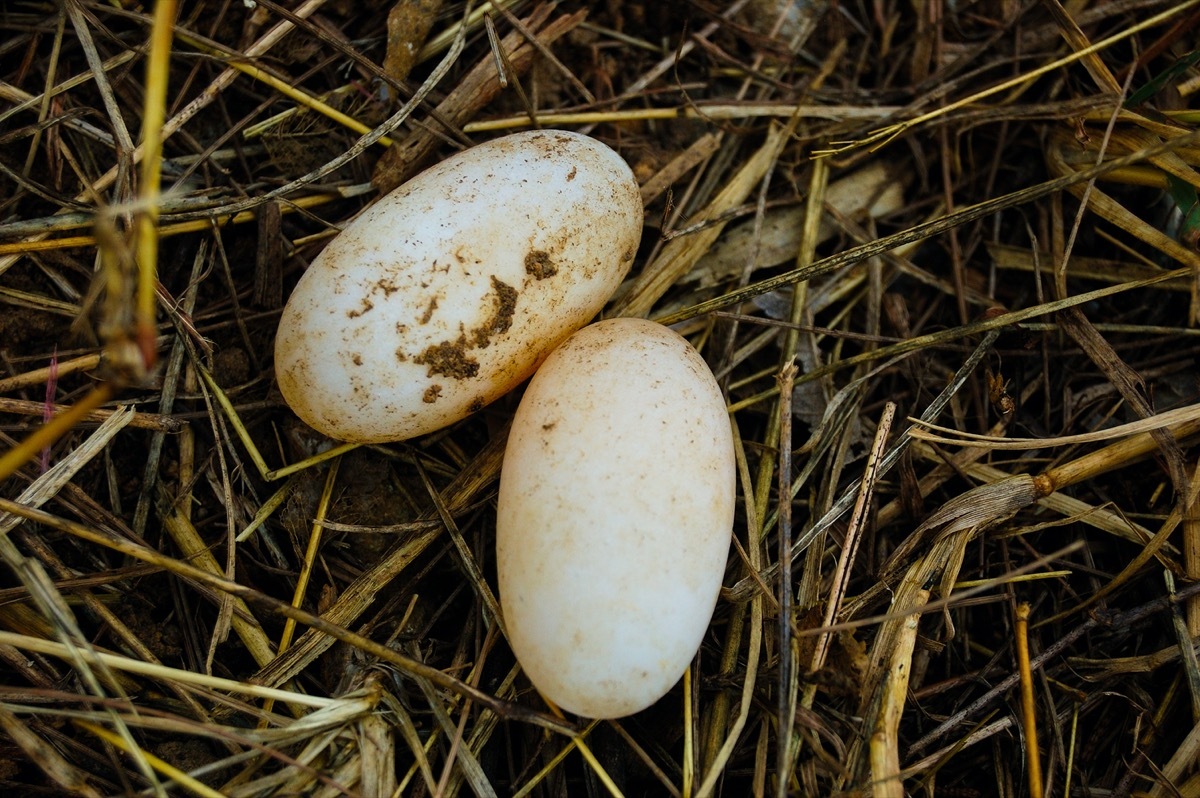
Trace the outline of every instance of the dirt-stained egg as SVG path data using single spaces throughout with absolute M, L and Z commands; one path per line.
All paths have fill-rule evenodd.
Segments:
M 352 442 L 398 441 L 442 428 L 485 406 L 523 381 L 564 338 L 593 318 L 627 273 L 641 237 L 642 209 L 637 183 L 622 157 L 598 141 L 572 132 L 547 130 L 518 133 L 484 143 L 446 159 L 385 196 L 348 225 L 316 258 L 297 284 L 282 314 L 276 341 L 276 376 L 285 400 L 303 421 L 329 437 Z
M 682 336 L 663 326 L 643 319 L 619 318 L 598 322 L 575 333 L 546 359 L 528 386 L 513 421 L 502 466 L 497 515 L 497 560 L 500 601 L 510 644 L 529 679 L 546 698 L 578 715 L 612 719 L 642 710 L 664 696 L 680 678 L 699 647 L 715 607 L 729 551 L 735 504 L 735 462 L 731 428 L 721 391 L 703 359 Z

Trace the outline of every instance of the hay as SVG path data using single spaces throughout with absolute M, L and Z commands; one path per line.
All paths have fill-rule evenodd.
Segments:
M 17 794 L 382 795 L 1200 795 L 1200 480 L 1196 479 L 1200 289 L 1200 2 L 839 4 L 749 0 L 729 4 L 337 3 L 9 3 L 0 13 L 0 550 L 8 569 L 0 585 L 0 784 Z M 605 314 L 650 316 L 687 334 L 722 381 L 736 434 L 740 507 L 722 596 L 702 648 L 680 685 L 650 710 L 616 722 L 563 717 L 531 688 L 506 645 L 492 552 L 495 486 L 515 396 L 427 438 L 384 446 L 335 445 L 298 423 L 273 388 L 272 341 L 283 299 L 323 244 L 383 191 L 469 143 L 531 125 L 584 130 L 621 152 L 641 182 L 648 230 L 630 276 Z

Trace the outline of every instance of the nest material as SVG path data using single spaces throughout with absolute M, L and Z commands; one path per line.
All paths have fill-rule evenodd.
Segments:
M 1200 794 L 1200 634 L 1196 332 L 1200 306 L 1200 150 L 1196 3 L 866 5 L 788 2 L 556 5 L 313 2 L 293 6 L 189 3 L 170 29 L 169 6 L 7 4 L 0 14 L 0 332 L 2 425 L 0 553 L 9 567 L 0 604 L 0 782 L 21 794 L 475 795 Z M 617 149 L 641 181 L 648 230 L 631 274 L 606 313 L 655 317 L 688 335 L 723 382 L 737 439 L 740 507 L 724 589 L 708 635 L 685 680 L 652 709 L 602 724 L 558 716 L 525 681 L 498 627 L 493 556 L 494 491 L 515 396 L 425 439 L 367 449 L 333 445 L 296 421 L 272 387 L 272 339 L 282 300 L 326 241 L 374 197 L 459 147 L 530 124 L 586 131 Z

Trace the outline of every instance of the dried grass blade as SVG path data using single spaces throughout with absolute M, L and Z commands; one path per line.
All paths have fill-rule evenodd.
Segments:
M 764 590 L 755 592 L 750 602 L 750 638 L 747 646 L 745 672 L 738 715 L 728 730 L 714 723 L 708 738 L 715 740 L 718 733 L 725 734 L 725 739 L 716 753 L 710 760 L 703 779 L 696 792 L 696 798 L 710 798 L 725 771 L 725 767 L 739 742 L 751 710 L 761 654 L 764 620 Z M 743 504 L 747 518 L 746 529 L 761 531 L 753 499 L 754 493 L 744 446 L 735 418 L 731 416 L 731 421 L 734 425 L 734 438 L 739 481 L 742 486 Z M 762 541 L 750 541 L 747 550 L 747 567 L 756 575 L 762 568 Z M 735 645 L 727 654 L 736 666 L 739 653 Z M 719 719 L 722 715 L 714 711 L 714 717 Z M 732 643 L 740 642 L 740 638 L 735 638 Z
M 430 479 L 426 470 L 417 462 L 418 473 L 440 519 L 455 548 L 473 590 L 487 610 L 488 622 L 497 626 L 502 634 L 506 634 L 504 621 L 499 602 L 483 574 L 473 553 L 463 537 L 453 516 L 449 511 L 442 497 Z
M 223 213 L 238 213 L 289 195 L 298 189 L 309 186 L 355 159 L 378 141 L 401 125 L 425 100 L 446 75 L 461 52 L 463 43 L 457 40 L 452 48 L 416 91 L 402 107 L 336 157 L 302 176 L 294 179 L 279 187 L 245 200 L 220 208 Z M 394 146 L 384 154 L 388 157 L 401 150 L 401 146 Z
M 198 113 L 215 101 L 240 73 L 232 69 L 226 69 L 196 98 L 183 107 L 176 115 L 160 125 L 161 139 L 165 140 L 175 133 Z M 246 56 L 251 58 L 263 55 L 293 29 L 293 22 L 281 21 L 246 51 Z M 8 270 L 24 252 L 23 246 L 36 250 L 36 243 L 44 240 L 49 234 L 45 233 L 29 237 L 8 254 L 0 256 L 0 275 Z M 86 200 L 111 186 L 125 166 L 114 166 L 89 186 L 77 199 Z M 327 0 L 309 0 L 293 12 L 294 17 L 304 18 L 318 10 Z M 128 152 L 132 164 L 139 163 L 145 154 L 141 146 L 134 148 L 131 140 L 126 148 L 121 148 Z M 89 237 L 85 237 L 85 241 L 75 246 L 87 246 L 96 243 Z M 97 80 L 97 88 L 103 92 L 108 81 Z M 93 67 L 93 77 L 99 78 L 105 73 Z M 7 250 L 0 248 L 0 253 Z
M 166 683 L 176 683 L 279 701 L 319 709 L 334 705 L 339 699 L 310 696 L 263 686 L 142 661 L 116 654 L 99 651 L 90 651 L 82 654 L 89 662 L 109 668 L 160 680 Z M 7 645 L 19 649 L 48 655 L 69 661 L 72 655 L 66 646 L 60 643 L 0 630 L 0 645 Z
M 887 106 L 766 104 L 739 103 L 735 104 L 695 104 L 622 110 L 565 112 L 539 114 L 536 121 L 541 124 L 559 126 L 677 119 L 730 120 L 764 118 L 769 119 L 876 120 L 897 112 L 897 107 Z M 463 126 L 464 133 L 487 132 L 529 126 L 535 122 L 527 115 L 471 122 Z
M 1078 308 L 1073 308 L 1060 315 L 1059 321 L 1065 331 L 1082 349 L 1134 412 L 1142 418 L 1152 417 L 1153 411 L 1149 402 L 1141 391 L 1145 381 L 1116 352 L 1104 337 L 1099 333 Z M 1179 495 L 1187 492 L 1187 479 L 1185 472 L 1184 456 L 1178 443 L 1166 430 L 1152 429 L 1147 434 L 1154 440 L 1162 454 L 1173 486 Z M 1200 259 L 1196 259 L 1197 273 L 1200 276 Z
M 1066 276 L 1112 284 L 1142 280 L 1160 274 L 1160 268 L 1118 260 L 1085 256 L 1074 254 L 1066 265 Z M 1035 273 L 1044 264 L 1052 262 L 1053 256 L 1047 251 L 1033 251 L 1027 248 L 991 243 L 987 243 L 986 249 L 991 260 L 1000 269 Z M 1191 291 L 1185 279 L 1172 283 L 1160 283 L 1154 286 L 1157 290 L 1180 291 Z
M 443 51 L 449 47 L 455 39 L 459 38 L 476 29 L 482 24 L 484 16 L 488 14 L 493 6 L 497 9 L 518 4 L 521 0 L 490 0 L 486 3 L 481 3 L 470 11 L 469 15 L 448 28 L 433 36 L 427 41 L 417 55 L 417 62 L 426 60 Z
M 1043 0 L 1042 5 L 1049 10 L 1064 39 L 1075 52 L 1082 53 L 1082 64 L 1101 91 L 1116 94 L 1121 92 L 1121 86 L 1107 66 L 1092 47 L 1086 35 L 1058 0 Z
M 1063 518 L 1083 523 L 1137 545 L 1144 545 L 1154 536 L 1149 530 L 1117 513 L 1089 504 L 1065 493 L 1055 492 L 1037 500 L 1039 505 L 1055 512 Z M 993 466 L 973 462 L 962 464 L 961 471 L 972 479 L 987 483 L 995 483 L 1011 478 L 1011 474 Z M 931 462 L 942 463 L 943 459 L 932 449 L 922 444 L 914 444 L 914 451 Z M 1169 554 L 1175 552 L 1174 548 L 1168 545 L 1164 551 Z
M 956 101 L 943 105 L 936 109 L 909 120 L 872 132 L 861 140 L 846 142 L 835 142 L 831 149 L 813 153 L 818 156 L 834 155 L 855 148 L 874 145 L 876 149 L 885 145 L 906 131 L 998 93 L 1012 89 L 1029 82 L 1038 77 L 1080 60 L 1109 47 L 1139 32 L 1164 22 L 1182 11 L 1195 5 L 1199 0 L 1187 0 L 1170 7 L 1164 11 L 1122 29 L 1113 35 L 1064 57 L 1043 65 L 1033 70 Z
M 103 383 L 95 388 L 72 406 L 55 415 L 51 421 L 41 426 L 18 444 L 0 457 L 0 480 L 6 479 L 14 473 L 25 463 L 35 458 L 42 449 L 50 445 L 111 397 L 114 392 L 111 384 Z
M 433 745 L 435 738 L 429 734 L 423 742 L 409 713 L 400 702 L 393 702 L 392 711 L 392 724 L 398 728 L 414 759 L 414 763 L 399 784 L 398 789 L 404 794 L 413 775 L 419 771 L 424 781 L 425 789 L 434 795 L 436 788 L 436 782 L 428 756 L 428 751 Z
M 442 534 L 439 527 L 420 534 L 398 545 L 385 555 L 383 559 L 347 587 L 322 617 L 332 623 L 344 626 L 351 625 L 374 600 L 376 593 L 400 573 Z M 452 514 L 467 505 L 497 477 L 507 437 L 502 434 L 493 437 L 483 451 L 458 475 L 445 492 L 447 504 Z M 264 667 L 255 677 L 258 682 L 278 686 L 293 678 L 336 641 L 328 636 L 311 629 L 303 635 L 292 648 Z M 436 517 L 436 512 L 424 514 L 430 518 Z
M 1174 575 L 1167 569 L 1163 574 L 1168 594 L 1172 600 L 1171 609 L 1172 623 L 1177 639 L 1184 676 L 1184 680 L 1187 685 L 1191 701 L 1192 716 L 1193 722 L 1200 722 L 1200 663 L 1197 656 L 1196 644 L 1189 632 L 1178 602 Z M 1190 607 L 1194 599 L 1187 602 Z
M 1153 452 L 1159 445 L 1158 439 L 1148 431 L 1143 431 L 1090 453 L 1046 470 L 1041 477 L 1048 481 L 1050 490 L 1056 490 L 1083 482 L 1100 474 L 1131 463 Z M 1200 416 L 1189 413 L 1184 415 L 1188 420 L 1159 429 L 1178 441 L 1186 440 L 1200 433 Z
M 716 153 L 723 139 L 719 133 L 706 133 L 695 141 L 641 186 L 640 193 L 644 205 L 648 205 L 690 170 L 706 160 Z
M 1073 435 L 1032 438 L 1003 437 L 989 434 L 979 434 L 961 431 L 912 417 L 908 419 L 914 426 L 908 433 L 914 439 L 929 442 L 954 445 L 980 445 L 986 450 L 1019 450 L 1047 448 L 1111 440 L 1178 424 L 1183 425 L 1200 419 L 1200 404 L 1194 404 L 1156 414 L 1152 416 L 1101 430 Z M 925 430 L 935 430 L 943 434 L 935 435 Z M 1177 431 L 1176 436 L 1182 437 Z
M 140 348 L 142 373 L 148 373 L 155 364 L 157 355 L 155 318 L 158 265 L 158 226 L 161 185 L 163 134 L 173 26 L 176 15 L 176 0 L 159 0 L 155 3 L 146 69 L 145 94 L 143 113 L 141 177 L 139 188 L 139 208 L 136 245 L 138 272 L 136 299 L 136 340 Z
M 316 513 L 310 532 L 309 539 L 301 569 L 297 578 L 291 606 L 299 607 L 303 605 L 307 588 L 313 569 L 316 565 L 324 528 L 323 523 L 331 503 L 341 461 L 340 458 L 332 461 L 323 486 Z M 286 651 L 291 644 L 296 624 L 294 619 L 289 618 L 285 623 L 278 648 L 279 652 Z
M 1048 619 L 1046 623 L 1072 616 L 1106 599 L 1120 587 L 1132 580 L 1151 560 L 1159 556 L 1160 551 L 1165 547 L 1170 536 L 1181 523 L 1183 515 L 1181 508 L 1195 502 L 1200 488 L 1200 482 L 1194 482 L 1189 493 L 1178 502 L 1156 533 L 1117 575 L 1101 588 L 1090 594 L 1076 606 L 1060 612 Z
M 224 572 L 209 548 L 190 521 L 169 501 L 169 497 L 164 496 L 159 499 L 168 505 L 159 509 L 159 517 L 171 538 L 192 567 L 197 568 L 215 577 L 224 577 Z M 275 651 L 270 639 L 245 603 L 239 598 L 234 598 L 231 603 L 232 615 L 230 619 L 233 629 L 246 647 L 253 659 L 261 666 L 271 662 L 275 657 Z
M 881 798 L 901 798 L 905 795 L 899 760 L 899 744 L 898 729 L 907 697 L 908 685 L 920 616 L 919 611 L 905 617 L 893 644 L 883 688 L 881 706 L 869 744 L 871 781 L 874 796 Z M 916 594 L 914 607 L 919 608 L 928 600 L 929 590 L 921 590 Z
M 992 347 L 998 337 L 998 332 L 989 332 L 964 362 L 949 383 L 929 405 L 921 417 L 927 419 L 935 418 L 941 414 L 952 398 L 960 389 Z M 858 493 L 860 481 L 856 481 L 847 488 L 829 510 L 794 544 L 792 557 L 797 556 L 805 550 L 818 535 L 822 534 L 840 518 L 853 504 Z M 735 597 L 743 600 L 757 592 L 759 582 L 774 579 L 776 566 L 770 566 L 758 575 L 744 578 L 735 585 L 731 592 Z M 882 477 L 894 467 L 909 445 L 909 438 L 904 434 L 890 447 L 879 465 L 878 474 Z
M 384 154 L 378 165 L 372 182 L 380 191 L 386 193 L 407 180 L 425 161 L 446 135 L 442 125 L 435 123 L 415 130 Z M 435 109 L 434 118 L 452 125 L 462 125 L 500 93 L 500 86 L 497 73 L 490 57 L 486 57 L 470 71 Z M 586 15 L 586 11 L 560 16 L 546 23 L 554 9 L 552 4 L 538 5 L 522 22 L 528 29 L 536 31 L 537 38 L 544 46 L 552 43 L 578 26 Z M 501 46 L 514 70 L 519 76 L 530 68 L 537 50 L 519 31 L 512 31 L 502 39 Z
M 19 578 L 38 610 L 52 626 L 54 632 L 70 655 L 68 660 L 89 692 L 96 697 L 106 697 L 106 686 L 126 698 L 119 681 L 110 670 L 101 663 L 97 663 L 98 674 L 86 655 L 94 650 L 80 628 L 69 605 L 57 589 L 40 562 L 24 557 L 9 535 L 0 535 L 0 555 Z M 117 729 L 120 737 L 129 746 L 136 766 L 150 783 L 156 794 L 163 794 L 161 786 L 157 783 L 150 763 L 139 754 L 130 731 L 119 714 L 109 707 L 105 713 Z M 28 518 L 28 513 L 42 513 L 7 500 L 0 500 L 9 513 Z
M 1183 524 L 1183 554 L 1184 578 L 1194 581 L 1200 580 L 1200 497 L 1192 497 L 1185 509 Z M 1187 606 L 1187 633 L 1192 638 L 1200 638 L 1200 599 L 1192 599 Z M 1189 479 L 1194 483 L 1200 479 L 1200 468 L 1193 467 L 1189 471 Z
M 905 695 L 894 695 L 888 685 L 890 673 L 900 677 L 903 671 L 911 667 L 912 649 L 907 641 L 910 634 L 915 636 L 917 619 L 912 613 L 919 613 L 928 602 L 932 586 L 941 582 L 944 602 L 948 597 L 950 587 L 957 579 L 958 569 L 967 544 L 977 531 L 975 527 L 966 527 L 938 538 L 924 555 L 911 562 L 898 585 L 887 618 L 882 622 L 871 647 L 860 693 L 859 714 L 864 717 L 871 728 L 878 730 L 881 721 L 898 710 L 887 701 L 904 703 Z M 873 780 L 883 786 L 898 780 L 898 764 L 893 771 L 890 758 L 879 761 L 883 768 L 876 772 L 869 748 L 867 758 L 862 756 L 863 743 L 857 740 L 851 747 L 846 763 L 852 774 L 860 777 L 869 770 Z
M 389 721 L 377 714 L 369 714 L 359 722 L 356 729 L 361 773 L 358 788 L 364 796 L 392 796 L 396 788 L 395 762 L 396 758 L 392 727 Z
M 1200 760 L 1200 722 L 1197 722 L 1167 763 L 1162 767 L 1162 774 L 1163 780 L 1156 780 L 1149 792 L 1149 798 L 1166 798 L 1170 796 L 1179 795 L 1176 785 L 1182 785 L 1183 781 L 1189 770 L 1193 768 L 1196 762 Z
M 428 679 L 417 676 L 413 677 L 424 696 L 433 714 L 436 725 L 452 744 L 450 755 L 445 763 L 447 770 L 456 763 L 478 798 L 497 798 L 497 795 L 481 765 L 472 752 L 457 744 L 461 737 L 461 728 L 453 723 L 443 703 L 444 699 L 438 693 Z
M 301 470 L 335 458 L 356 448 L 359 444 L 345 443 L 341 444 L 296 463 L 273 470 L 269 468 L 246 428 L 240 419 L 232 402 L 208 371 L 197 362 L 193 366 L 202 379 L 231 425 L 261 476 L 268 481 L 274 481 L 291 475 Z M 253 529 L 240 533 L 245 536 Z
M 81 3 L 68 3 L 64 8 L 70 19 L 78 41 L 85 56 L 118 146 L 117 158 L 119 166 L 114 167 L 113 171 L 121 170 L 127 179 L 131 176 L 128 171 L 132 164 L 128 159 L 135 147 L 119 105 L 90 31 Z
M 167 557 L 145 546 L 109 536 L 80 524 L 0 498 L 0 510 L 59 529 L 77 538 L 162 567 L 183 578 L 192 580 L 229 594 L 239 600 L 250 600 L 285 618 L 291 617 L 313 628 L 317 634 L 346 643 L 397 667 L 415 677 L 423 677 L 434 684 L 468 698 L 516 720 L 532 722 L 544 728 L 571 735 L 575 730 L 569 723 L 520 706 L 501 701 L 441 671 L 402 655 L 390 648 L 329 621 L 325 616 L 317 616 L 254 589 L 186 563 Z
M 779 675 L 777 689 L 777 713 L 776 798 L 786 798 L 790 788 L 790 775 L 792 770 L 793 724 L 795 719 L 798 684 L 796 672 L 796 652 L 791 633 L 794 620 L 793 601 L 794 589 L 791 552 L 792 544 L 792 499 L 790 490 L 792 479 L 791 453 L 793 448 L 792 433 L 792 403 L 794 379 L 799 370 L 793 360 L 784 366 L 778 378 L 780 389 L 779 414 L 779 466 L 778 470 L 779 494 L 778 530 L 779 596 L 778 643 L 779 649 Z
M 598 725 L 601 721 L 592 721 L 576 735 L 553 756 L 549 758 L 546 764 L 523 785 L 513 793 L 513 798 L 523 798 L 533 792 L 539 784 L 543 782 L 549 774 L 553 772 L 590 732 Z
M 90 69 L 72 77 L 64 80 L 41 94 L 31 94 L 18 87 L 0 81 L 0 98 L 15 105 L 0 113 L 0 123 L 4 122 L 14 115 L 42 104 L 46 101 L 93 80 L 95 73 Z M 101 71 L 105 73 L 115 70 L 134 58 L 139 57 L 135 50 L 126 50 L 105 60 L 101 65 Z M 101 134 L 100 140 L 112 147 L 114 143 L 109 135 L 88 124 L 93 136 L 97 133 Z M 67 120 L 66 124 L 75 126 L 80 124 L 78 120 Z
M 1078 198 L 1083 198 L 1086 192 L 1089 205 L 1093 211 L 1126 232 L 1161 251 L 1166 255 L 1194 269 L 1200 269 L 1200 255 L 1150 225 L 1126 209 L 1116 200 L 1093 186 L 1087 191 L 1084 180 L 1070 184 L 1064 187 Z M 1054 137 L 1047 151 L 1047 160 L 1052 172 L 1062 178 L 1073 174 L 1082 175 L 1095 170 L 1076 171 L 1064 160 L 1063 151 L 1071 145 L 1068 137 L 1059 135 Z M 1155 145 L 1137 152 L 1146 154 L 1146 160 L 1171 152 L 1172 148 Z M 1097 168 L 1125 161 L 1127 157 L 1103 162 Z
M 123 407 L 113 412 L 95 432 L 69 454 L 40 476 L 17 497 L 16 501 L 29 507 L 39 507 L 52 498 L 86 465 L 99 455 L 113 438 L 132 421 L 135 414 L 131 408 Z M 6 535 L 23 520 L 15 515 L 0 515 L 0 535 Z
M 74 795 L 79 795 L 85 798 L 100 798 L 101 794 L 88 783 L 85 772 L 77 768 L 63 757 L 55 747 L 44 740 L 32 731 L 4 704 L 0 702 L 0 727 L 11 741 L 53 782 Z
M 229 60 L 229 66 L 260 82 L 305 108 L 309 109 L 358 134 L 365 135 L 371 133 L 371 127 L 342 112 L 253 64 L 237 60 Z M 375 142 L 388 148 L 394 144 L 393 140 L 386 136 L 380 136 Z
M 763 143 L 705 208 L 690 220 L 690 224 L 707 223 L 700 231 L 668 242 L 654 261 L 646 265 L 623 297 L 614 304 L 609 314 L 613 316 L 647 316 L 654 304 L 666 291 L 691 270 L 698 260 L 708 251 L 724 229 L 727 222 L 718 220 L 745 202 L 750 193 L 761 181 L 778 156 L 779 151 L 787 139 L 787 130 L 780 126 L 772 126 Z
M 910 243 L 922 240 L 970 222 L 990 216 L 997 212 L 1042 198 L 1160 154 L 1200 143 L 1200 130 L 1167 140 L 1163 144 L 1053 179 L 1032 187 L 994 198 L 821 259 L 807 267 L 796 269 L 727 293 L 721 296 L 656 318 L 660 323 L 669 325 L 737 304 L 790 284 L 809 279 Z M 977 331 L 1003 326 L 1024 320 L 1024 310 L 965 326 Z M 1162 277 L 1125 286 L 1122 290 L 1191 275 L 1191 268 L 1162 273 Z M 1060 301 L 1067 307 L 1110 294 L 1091 292 Z M 1187 262 L 1200 259 L 1200 255 L 1193 255 Z
M 480 708 L 467 741 L 467 747 L 478 758 L 485 756 L 484 747 L 499 726 L 501 718 L 494 712 L 486 708 Z M 520 664 L 514 664 L 503 680 L 494 690 L 494 695 L 498 698 L 511 701 L 516 699 L 515 683 L 520 671 Z M 452 775 L 449 786 L 450 794 L 455 794 L 460 788 L 463 777 L 461 771 L 455 771 Z M 476 684 L 481 676 L 483 660 L 476 662 L 470 680 L 472 684 Z

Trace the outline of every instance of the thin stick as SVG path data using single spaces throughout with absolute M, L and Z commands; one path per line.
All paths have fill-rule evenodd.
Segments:
M 323 525 L 330 504 L 341 460 L 339 458 L 332 461 L 318 505 L 316 517 L 313 523 L 303 565 L 298 578 L 292 601 L 292 606 L 301 608 L 322 539 Z M 289 648 L 293 637 L 296 624 L 294 619 L 290 618 L 286 621 L 277 651 L 282 652 Z
M 148 57 L 143 118 L 140 200 L 141 212 L 138 217 L 137 246 L 138 280 L 136 313 L 137 339 L 144 369 L 152 369 L 157 357 L 155 324 L 158 241 L 158 225 L 163 133 L 173 25 L 176 15 L 176 0 L 159 0 L 155 4 Z
M 793 385 L 798 369 L 794 360 L 785 366 L 779 376 L 780 395 L 779 408 L 779 464 L 778 559 L 780 571 L 779 618 L 779 652 L 778 735 L 776 797 L 783 798 L 788 795 L 792 730 L 795 713 L 795 697 L 793 689 L 794 661 L 791 631 L 792 613 L 791 492 L 792 405 Z
M 371 132 L 372 128 L 322 101 L 290 85 L 283 80 L 251 63 L 238 60 L 230 60 L 226 63 L 234 69 L 247 75 L 300 104 L 361 135 L 365 135 Z M 389 148 L 395 142 L 387 136 L 380 136 L 375 142 Z
M 897 407 L 895 403 L 888 401 L 880 420 L 861 482 L 861 488 L 850 521 L 846 537 L 832 581 L 830 597 L 822 626 L 831 626 L 838 614 L 847 585 L 851 568 L 861 540 L 865 517 L 877 478 L 878 469 L 891 428 Z M 818 639 L 810 670 L 815 671 L 823 667 L 832 636 L 824 633 Z
M 693 727 L 693 705 L 694 697 L 692 673 L 693 669 L 690 665 L 685 671 L 683 679 L 683 701 L 684 733 L 682 765 L 682 778 L 681 793 L 684 798 L 691 798 L 693 791 L 693 787 L 695 771 L 694 761 L 695 751 Z
M 129 422 L 131 427 L 165 433 L 178 433 L 186 427 L 187 423 L 172 416 L 153 413 L 133 412 Z M 47 407 L 45 402 L 27 400 L 0 398 L 0 413 L 7 413 L 32 416 L 38 414 Z M 121 409 L 100 409 L 85 412 L 74 416 L 76 423 L 100 424 L 117 414 L 125 412 Z M 53 404 L 49 408 L 54 414 L 62 414 L 72 411 L 76 406 Z
M 1026 740 L 1027 771 L 1031 798 L 1042 798 L 1043 794 L 1040 758 L 1038 747 L 1037 726 L 1034 691 L 1028 645 L 1028 622 L 1032 608 L 1028 602 L 1022 602 L 1017 607 L 1015 613 L 1016 620 L 1015 637 L 1022 705 L 1022 716 Z
M 0 393 L 6 393 L 13 390 L 30 386 L 45 384 L 50 375 L 52 368 L 48 366 L 19 374 L 0 380 Z M 79 371 L 93 369 L 100 364 L 102 357 L 100 353 L 94 353 L 59 362 L 52 369 L 60 379 Z
M 1077 701 L 1072 708 L 1070 740 L 1065 770 L 1066 770 L 1063 791 L 1062 795 L 1067 796 L 1071 794 L 1070 790 L 1075 758 L 1078 729 L 1078 722 L 1080 705 Z
M 845 120 L 881 118 L 900 109 L 893 106 L 869 106 L 839 105 L 827 106 L 774 103 L 754 104 L 731 104 L 695 105 L 600 111 L 562 112 L 539 114 L 537 121 L 542 124 L 563 126 L 612 122 L 683 119 L 726 120 L 756 118 L 790 119 L 797 116 L 804 119 Z M 534 121 L 527 115 L 476 121 L 462 126 L 465 133 L 485 132 L 530 126 Z

